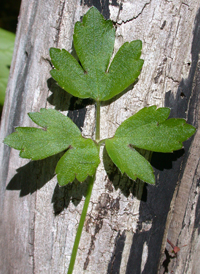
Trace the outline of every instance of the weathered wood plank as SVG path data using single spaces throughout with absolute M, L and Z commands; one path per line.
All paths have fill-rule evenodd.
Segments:
M 101 111 L 101 138 L 111 137 L 120 123 L 144 106 L 155 104 L 159 106 L 169 106 L 172 110 L 172 116 L 185 118 L 198 127 L 199 77 L 198 55 L 199 51 L 199 0 L 178 1 L 144 0 L 139 2 L 127 1 L 96 1 L 33 0 L 22 2 L 14 54 L 0 132 L 1 140 L 14 130 L 15 126 L 33 126 L 26 112 L 37 111 L 42 107 L 55 108 L 70 116 L 83 130 L 83 135 L 89 137 L 94 135 L 94 107 L 89 100 L 77 101 L 55 85 L 50 76 L 49 48 L 53 46 L 73 51 L 72 38 L 74 25 L 93 3 L 106 17 L 115 21 L 116 31 L 115 53 L 124 42 L 140 38 L 143 42 L 143 52 L 144 66 L 138 82 L 118 99 L 102 106 Z M 100 153 L 105 160 L 105 170 L 102 162 L 99 167 L 86 222 L 79 247 L 74 273 L 144 273 L 163 273 L 164 249 L 171 250 L 166 244 L 166 237 L 179 245 L 187 244 L 184 254 L 180 251 L 177 258 L 167 265 L 169 271 L 175 270 L 179 273 L 189 273 L 198 269 L 197 255 L 199 238 L 198 232 L 199 226 L 199 148 L 198 141 L 199 130 L 196 136 L 185 145 L 185 150 L 168 155 L 154 154 L 152 161 L 155 168 L 157 181 L 156 186 L 149 186 L 139 187 L 126 177 L 120 177 L 119 173 L 111 164 L 105 151 Z M 66 273 L 81 212 L 87 184 L 68 186 L 64 188 L 58 188 L 56 179 L 53 175 L 57 159 L 53 157 L 47 160 L 30 163 L 18 157 L 18 152 L 1 144 L 0 167 L 1 181 L 1 213 L 0 232 L 1 256 L 0 269 L 2 273 Z

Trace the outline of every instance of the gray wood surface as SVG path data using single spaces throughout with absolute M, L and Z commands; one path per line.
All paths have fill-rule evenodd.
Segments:
M 185 149 L 172 154 L 153 154 L 152 161 L 156 177 L 156 186 L 151 186 L 141 183 L 134 183 L 125 176 L 121 176 L 102 149 L 101 156 L 106 162 L 99 165 L 97 175 L 75 265 L 74 274 L 87 273 L 153 274 L 158 273 L 197 274 L 200 268 L 199 254 L 200 250 L 199 225 L 200 215 L 199 178 L 200 173 L 199 160 L 200 152 L 198 127 L 200 116 L 199 110 L 200 72 L 199 54 L 200 50 L 200 0 L 171 1 L 163 0 L 122 1 L 34 0 L 22 0 L 14 52 L 0 130 L 0 252 L 0 273 L 60 273 L 67 273 L 70 257 L 88 183 L 69 185 L 63 188 L 58 187 L 54 172 L 59 156 L 51 157 L 46 160 L 32 162 L 19 158 L 19 152 L 2 144 L 3 138 L 12 132 L 16 126 L 34 126 L 26 113 L 36 111 L 42 107 L 55 108 L 72 118 L 82 130 L 83 136 L 92 137 L 95 131 L 94 120 L 95 108 L 90 100 L 77 100 L 59 88 L 50 76 L 51 65 L 49 58 L 49 47 L 65 48 L 74 54 L 72 43 L 74 23 L 79 20 L 93 3 L 106 17 L 114 21 L 116 29 L 115 53 L 124 42 L 139 39 L 143 41 L 142 57 L 145 62 L 138 82 L 120 97 L 101 107 L 101 139 L 111 137 L 120 123 L 143 107 L 153 105 L 170 107 L 172 116 L 186 119 L 197 128 L 196 135 L 185 143 Z M 175 245 L 181 248 L 175 257 L 171 248 L 167 242 L 167 238 Z

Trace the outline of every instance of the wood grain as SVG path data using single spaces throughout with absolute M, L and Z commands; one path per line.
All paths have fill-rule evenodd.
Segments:
M 60 155 L 45 160 L 32 162 L 19 158 L 18 152 L 2 144 L 4 137 L 13 132 L 15 126 L 34 126 L 26 114 L 31 111 L 37 111 L 42 107 L 55 108 L 66 114 L 77 123 L 85 137 L 93 137 L 95 130 L 94 120 L 95 108 L 91 100 L 77 100 L 59 88 L 50 76 L 49 47 L 65 48 L 75 54 L 72 44 L 74 24 L 79 20 L 91 5 L 95 5 L 105 17 L 113 19 L 116 29 L 115 53 L 124 42 L 139 39 L 143 41 L 142 57 L 145 62 L 138 82 L 119 97 L 101 106 L 101 139 L 111 137 L 120 123 L 144 106 L 153 105 L 171 107 L 171 116 L 184 118 L 197 127 L 199 119 L 199 62 L 200 20 L 198 0 L 174 1 L 153 0 L 145 1 L 97 1 L 34 0 L 28 1 L 22 0 L 14 52 L 1 125 L 0 138 L 1 142 L 0 167 L 1 180 L 0 216 L 0 273 L 67 273 L 70 257 L 88 183 L 69 185 L 63 188 L 58 187 L 54 171 Z M 145 274 L 166 273 L 196 273 L 199 268 L 198 252 L 199 234 L 199 129 L 196 135 L 185 143 L 185 149 L 171 154 L 154 154 L 152 160 L 156 177 L 156 186 L 151 186 L 141 183 L 134 183 L 125 176 L 121 176 L 118 170 L 112 165 L 105 150 L 101 149 L 101 158 L 105 160 L 99 166 L 86 221 L 77 256 L 74 274 L 87 273 L 111 274 L 118 273 L 134 274 L 141 273 Z M 167 236 L 176 246 L 188 245 L 181 249 L 176 258 L 167 259 L 171 249 L 167 244 Z

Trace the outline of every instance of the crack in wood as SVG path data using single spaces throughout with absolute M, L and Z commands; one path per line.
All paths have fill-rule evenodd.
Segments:
M 58 23 L 56 28 L 58 32 L 57 33 L 56 38 L 55 36 L 56 46 L 58 46 L 59 39 L 61 26 L 61 25 L 63 17 L 64 10 L 65 6 L 65 0 L 63 1 L 64 2 L 60 1 L 60 8 L 58 16 Z
M 151 1 L 145 3 L 141 10 L 137 15 L 132 17 L 132 18 L 125 20 L 121 20 L 123 21 L 119 22 L 116 20 L 116 24 L 120 25 L 125 24 L 134 20 L 138 18 L 143 12 L 146 7 L 150 4 L 152 0 L 149 0 Z M 121 8 L 120 6 L 119 12 L 117 18 L 118 19 L 119 19 L 120 11 L 123 10 L 123 2 L 121 2 L 122 4 Z

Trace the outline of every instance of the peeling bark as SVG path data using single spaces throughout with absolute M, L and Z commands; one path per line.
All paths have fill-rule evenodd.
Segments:
M 14 126 L 33 126 L 26 113 L 38 110 L 42 107 L 55 108 L 66 114 L 79 126 L 84 136 L 93 137 L 95 131 L 94 114 L 95 110 L 92 100 L 78 100 L 59 88 L 50 76 L 51 65 L 48 51 L 50 47 L 64 48 L 75 55 L 72 43 L 74 25 L 92 5 L 96 6 L 105 17 L 113 19 L 116 30 L 115 53 L 124 42 L 139 39 L 143 41 L 142 57 L 145 62 L 138 82 L 121 95 L 101 107 L 101 139 L 111 137 L 122 122 L 144 106 L 154 105 L 171 107 L 171 116 L 186 119 L 198 129 L 196 135 L 185 143 L 185 148 L 171 154 L 154 153 L 152 159 L 156 177 L 156 187 L 139 182 L 134 182 L 120 173 L 110 160 L 105 150 L 101 149 L 101 156 L 104 160 L 99 167 L 77 256 L 74 274 L 87 273 L 112 274 L 117 273 L 126 274 L 185 273 L 197 273 L 200 267 L 198 257 L 199 252 L 200 210 L 199 185 L 199 123 L 200 65 L 199 61 L 200 43 L 200 8 L 198 0 L 175 1 L 151 0 L 147 1 L 93 0 L 72 1 L 58 0 L 34 0 L 28 1 L 22 0 L 14 53 L 3 113 L 0 135 L 1 141 L 14 130 Z M 0 227 L 0 273 L 67 273 L 71 252 L 87 189 L 87 181 L 81 184 L 77 182 L 60 188 L 54 175 L 55 167 L 60 155 L 39 161 L 30 162 L 18 157 L 18 152 L 1 144 L 0 165 L 1 182 L 0 212 L 1 216 Z M 175 257 L 171 252 L 172 249 L 167 242 L 167 238 L 181 249 Z

